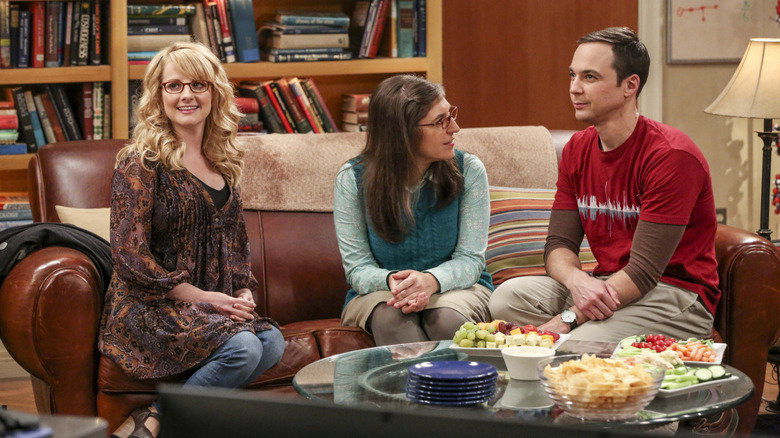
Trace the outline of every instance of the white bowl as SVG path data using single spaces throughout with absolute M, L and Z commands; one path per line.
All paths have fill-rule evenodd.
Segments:
M 501 352 L 510 377 L 513 379 L 530 381 L 533 380 L 539 380 L 539 375 L 537 365 L 541 360 L 554 356 L 555 350 L 543 347 L 527 346 L 515 346 L 502 349 Z

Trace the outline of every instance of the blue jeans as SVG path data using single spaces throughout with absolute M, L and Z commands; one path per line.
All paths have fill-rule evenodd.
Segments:
M 248 385 L 256 378 L 279 362 L 284 351 L 285 343 L 283 336 L 275 326 L 270 329 L 254 334 L 250 331 L 243 331 L 234 335 L 195 368 L 195 372 L 184 382 L 184 386 L 196 386 L 234 388 L 242 388 Z

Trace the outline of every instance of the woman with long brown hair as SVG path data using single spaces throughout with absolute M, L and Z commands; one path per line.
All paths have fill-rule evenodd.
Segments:
M 369 107 L 367 141 L 362 153 L 344 165 L 337 175 L 335 188 L 334 219 L 349 289 L 341 320 L 343 325 L 358 326 L 372 333 L 378 345 L 451 338 L 463 322 L 488 320 L 487 304 L 493 287 L 491 277 L 484 267 L 489 217 L 489 194 L 485 167 L 476 156 L 455 149 L 455 135 L 460 129 L 456 121 L 458 109 L 450 105 L 441 86 L 414 75 L 399 75 L 387 79 L 379 84 L 372 95 Z

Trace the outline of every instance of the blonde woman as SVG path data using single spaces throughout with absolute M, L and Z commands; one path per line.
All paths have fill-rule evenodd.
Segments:
M 217 58 L 202 44 L 178 43 L 161 50 L 151 62 L 145 75 L 132 142 L 118 153 L 112 185 L 111 240 L 114 273 L 107 291 L 98 348 L 133 378 L 146 379 L 180 375 L 185 386 L 244 387 L 279 361 L 284 349 L 284 339 L 272 320 L 256 315 L 253 294 L 258 285 L 250 270 L 249 246 L 243 217 L 239 183 L 243 167 L 243 152 L 235 142 L 239 115 L 233 101 L 234 90 Z M 112 437 L 155 437 L 160 429 L 156 405 L 134 411 Z

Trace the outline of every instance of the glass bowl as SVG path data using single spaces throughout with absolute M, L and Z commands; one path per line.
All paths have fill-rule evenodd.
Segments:
M 557 356 L 540 361 L 537 367 L 541 383 L 544 389 L 557 406 L 570 415 L 584 420 L 615 421 L 633 418 L 655 398 L 664 377 L 664 370 L 657 367 L 629 364 L 621 359 L 613 359 L 607 354 L 581 355 L 580 354 Z

